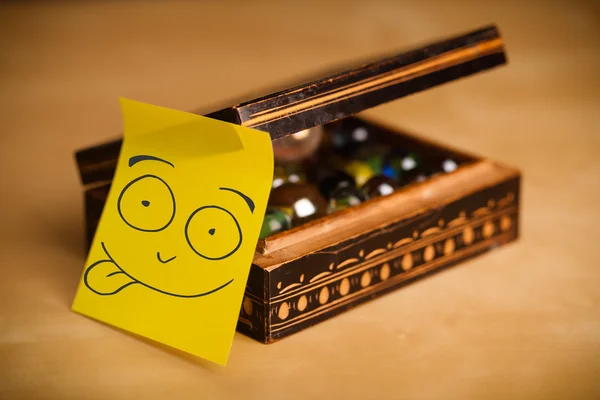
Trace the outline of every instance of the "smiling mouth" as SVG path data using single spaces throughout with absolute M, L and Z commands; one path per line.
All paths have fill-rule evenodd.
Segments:
M 91 291 L 99 295 L 113 295 L 118 293 L 125 288 L 135 284 L 139 284 L 147 288 L 166 295 L 183 298 L 193 298 L 202 297 L 217 292 L 232 283 L 234 279 L 232 279 L 220 286 L 209 291 L 190 295 L 173 293 L 165 291 L 149 285 L 136 279 L 117 264 L 108 251 L 104 243 L 105 242 L 101 242 L 102 248 L 109 260 L 101 260 L 94 263 L 86 269 L 84 276 L 84 283 Z M 160 257 L 159 251 L 156 256 L 160 262 L 165 264 L 176 258 L 175 256 L 163 261 Z M 96 267 L 100 273 L 89 275 Z M 99 289 L 104 286 L 110 287 L 105 290 Z M 99 280 L 104 282 L 97 282 Z

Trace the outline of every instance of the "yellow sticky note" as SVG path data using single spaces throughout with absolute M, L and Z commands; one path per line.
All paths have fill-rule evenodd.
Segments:
M 124 122 L 124 137 L 116 171 L 72 308 L 77 312 L 106 323 L 223 365 L 227 361 L 234 334 L 245 287 L 270 192 L 274 164 L 270 137 L 267 133 L 187 113 L 121 99 Z

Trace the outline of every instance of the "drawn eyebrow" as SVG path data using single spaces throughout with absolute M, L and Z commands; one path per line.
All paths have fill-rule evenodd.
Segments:
M 247 204 L 251 212 L 252 214 L 255 208 L 255 205 L 252 199 L 246 195 L 237 190 L 231 188 L 221 187 L 220 190 L 228 191 L 236 194 L 240 196 Z
M 174 168 L 174 165 L 170 162 L 160 158 L 154 156 L 148 155 L 136 155 L 138 156 L 134 156 L 129 159 L 129 167 L 131 167 L 137 163 L 143 161 L 156 161 L 165 163 L 169 165 Z

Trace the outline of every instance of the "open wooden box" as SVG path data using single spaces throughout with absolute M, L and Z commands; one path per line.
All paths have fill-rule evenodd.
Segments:
M 323 124 L 325 132 L 341 120 L 364 127 L 390 146 L 415 150 L 425 158 L 434 161 L 449 157 L 459 162 L 460 167 L 450 173 L 436 175 L 422 182 L 408 185 L 387 196 L 374 199 L 260 240 L 250 273 L 238 323 L 238 330 L 262 342 L 269 343 L 331 317 L 358 304 L 461 261 L 516 239 L 518 235 L 520 172 L 514 169 L 424 140 L 409 134 L 351 117 L 355 113 L 388 101 L 503 64 L 506 60 L 502 42 L 496 28 L 491 26 L 338 74 L 218 111 L 206 116 L 269 132 L 274 139 Z M 120 140 L 76 152 L 76 156 L 85 192 L 86 232 L 89 245 L 92 239 L 107 196 L 120 148 Z

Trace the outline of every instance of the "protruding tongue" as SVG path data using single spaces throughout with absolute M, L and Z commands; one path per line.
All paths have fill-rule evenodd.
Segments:
M 86 285 L 94 292 L 101 295 L 112 295 L 117 293 L 128 286 L 137 282 L 129 277 L 110 260 L 103 260 L 94 264 L 86 271 L 84 279 Z

